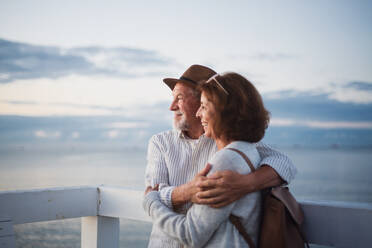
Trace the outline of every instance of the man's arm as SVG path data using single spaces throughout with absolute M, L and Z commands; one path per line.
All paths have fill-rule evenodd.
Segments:
M 204 180 L 197 185 L 200 189 L 200 192 L 196 194 L 194 202 L 200 204 L 207 204 L 213 207 L 223 207 L 237 200 L 246 194 L 270 187 L 278 186 L 284 183 L 291 181 L 296 173 L 296 169 L 288 157 L 281 153 L 262 143 L 257 143 L 257 149 L 262 159 L 260 168 L 253 173 L 245 175 L 241 175 L 235 172 L 229 171 L 220 171 L 208 176 L 208 179 Z
M 161 201 L 169 208 L 177 209 L 180 206 L 192 201 L 196 202 L 195 195 L 201 189 L 196 185 L 203 180 L 206 180 L 206 176 L 210 170 L 212 166 L 208 165 L 201 171 L 195 176 L 193 180 L 185 184 L 177 186 L 171 185 L 169 183 L 169 178 L 168 169 L 161 146 L 161 143 L 158 136 L 154 135 L 149 142 L 147 156 L 147 165 L 145 173 L 145 187 L 159 185 L 159 193 Z
M 270 146 L 262 142 L 256 143 L 256 147 L 261 157 L 261 159 L 260 166 L 267 165 L 271 167 L 272 167 L 281 178 L 281 179 L 285 181 L 285 183 L 290 183 L 294 178 L 297 172 L 296 168 L 288 156 L 274 149 Z
M 154 187 L 155 185 L 159 185 L 159 193 L 161 201 L 168 207 L 172 209 L 172 204 L 171 197 L 174 186 L 169 185 L 169 177 L 167 165 L 162 150 L 161 142 L 159 141 L 159 137 L 155 134 L 150 140 L 148 145 L 147 158 L 147 165 L 145 173 L 145 185 L 146 187 L 150 186 Z

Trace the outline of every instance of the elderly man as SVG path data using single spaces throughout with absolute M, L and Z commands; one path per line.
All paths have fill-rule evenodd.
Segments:
M 208 67 L 198 65 L 191 65 L 179 79 L 167 78 L 163 80 L 172 90 L 173 100 L 169 109 L 174 112 L 174 125 L 175 129 L 154 135 L 149 141 L 146 173 L 145 178 L 146 186 L 152 186 L 159 185 L 160 198 L 164 204 L 175 211 L 185 213 L 192 203 L 207 204 L 213 207 L 222 207 L 238 199 L 248 193 L 284 183 L 289 183 L 294 177 L 296 170 L 292 163 L 285 155 L 273 150 L 268 146 L 260 142 L 257 147 L 261 157 L 260 169 L 255 172 L 243 175 L 230 171 L 221 171 L 207 176 L 211 167 L 207 163 L 217 150 L 217 146 L 212 139 L 204 136 L 201 121 L 195 116 L 200 104 L 200 93 L 197 89 L 198 83 L 202 80 L 206 80 L 217 73 Z M 165 234 L 154 225 L 150 238 L 149 247 L 182 247 L 179 242 Z

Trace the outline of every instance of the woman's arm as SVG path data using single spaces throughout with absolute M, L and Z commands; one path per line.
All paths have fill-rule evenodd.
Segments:
M 204 246 L 208 240 L 210 240 L 213 234 L 220 225 L 227 220 L 235 205 L 235 203 L 230 204 L 222 208 L 212 208 L 207 205 L 194 204 L 188 211 L 186 215 L 176 213 L 160 202 L 158 192 L 152 191 L 145 196 L 143 203 L 144 208 L 153 219 L 153 223 L 162 229 L 166 233 L 172 237 L 176 238 L 185 245 L 196 247 Z M 220 154 L 222 158 L 215 159 L 211 160 L 213 164 L 212 173 L 218 171 L 227 169 L 243 173 L 247 173 L 251 171 L 239 155 L 232 151 L 224 151 L 230 153 L 235 159 L 231 161 L 231 156 L 226 158 L 225 154 Z M 240 162 L 236 160 L 236 156 L 239 156 Z
M 159 193 L 155 191 L 152 191 L 145 196 L 143 204 L 145 211 L 147 211 L 152 218 L 153 224 L 158 226 L 168 235 L 177 239 L 185 245 L 193 247 L 201 247 L 205 245 L 207 241 L 211 238 L 216 229 L 220 226 L 221 223 L 227 220 L 235 204 L 231 204 L 223 208 L 215 209 L 205 205 L 200 205 L 194 204 L 189 210 L 186 215 L 176 213 L 164 205 L 160 200 Z

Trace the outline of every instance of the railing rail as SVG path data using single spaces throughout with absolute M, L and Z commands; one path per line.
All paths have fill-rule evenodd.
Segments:
M 18 191 L 6 191 L 0 192 L 0 247 L 12 247 L 12 232 L 8 225 L 82 217 L 81 247 L 119 247 L 119 218 L 146 221 L 151 221 L 142 208 L 142 198 L 143 192 L 126 189 L 122 187 L 100 186 L 88 186 L 84 187 L 54 188 L 36 190 Z M 333 202 L 317 202 L 303 201 L 301 204 L 305 214 L 304 230 L 311 243 L 336 247 L 368 247 L 372 242 L 372 204 L 368 204 Z

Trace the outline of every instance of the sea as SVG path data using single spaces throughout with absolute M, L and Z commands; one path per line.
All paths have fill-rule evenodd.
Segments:
M 146 148 L 130 148 L 97 150 L 61 149 L 26 149 L 22 146 L 15 149 L 0 150 L 0 190 L 15 190 L 58 187 L 106 184 L 104 185 L 123 186 L 130 189 L 144 190 L 144 175 L 146 163 Z M 295 179 L 289 185 L 291 191 L 298 200 L 355 202 L 372 203 L 372 148 L 342 148 L 336 147 L 330 148 L 278 147 L 277 149 L 288 155 L 296 166 L 298 171 Z M 62 247 L 80 247 L 80 218 L 15 225 L 17 247 L 27 248 Z M 148 239 L 151 229 L 151 223 L 124 219 L 120 219 L 120 247 L 147 247 Z

